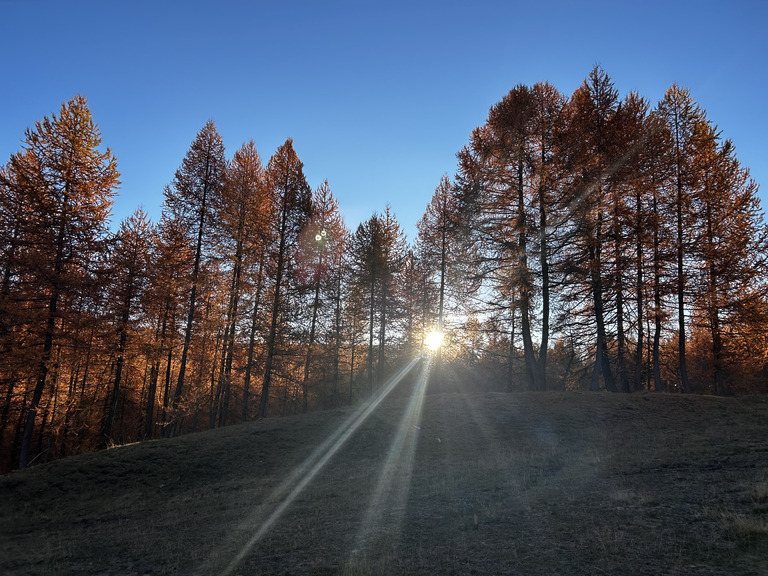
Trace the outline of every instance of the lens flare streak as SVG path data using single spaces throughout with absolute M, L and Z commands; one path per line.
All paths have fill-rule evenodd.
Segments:
M 221 574 L 227 576 L 233 573 L 257 542 L 266 534 L 313 479 L 401 381 L 413 368 L 420 359 L 415 358 L 392 377 L 373 399 L 363 405 L 356 411 L 307 458 L 270 496 L 264 505 L 257 511 L 241 526 L 241 530 L 250 530 L 254 525 L 259 526 Z M 259 521 L 265 515 L 266 519 Z
M 424 398 L 431 369 L 432 358 L 428 358 L 424 364 L 406 410 L 402 417 L 395 437 L 391 445 L 365 516 L 357 536 L 355 554 L 363 551 L 369 539 L 373 536 L 377 538 L 385 533 L 394 541 L 399 537 L 405 512 L 414 464 Z M 384 518 L 386 511 L 391 515 L 387 522 Z

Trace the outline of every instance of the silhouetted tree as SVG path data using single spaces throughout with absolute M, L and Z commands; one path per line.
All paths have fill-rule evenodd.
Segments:
M 696 304 L 700 316 L 708 326 L 711 342 L 711 356 L 715 394 L 722 395 L 729 391 L 725 376 L 726 347 L 723 341 L 725 334 L 737 332 L 737 326 L 746 324 L 739 316 L 742 311 L 751 307 L 759 308 L 766 289 L 765 282 L 767 272 L 768 234 L 759 206 L 756 184 L 738 162 L 732 142 L 728 139 L 721 143 L 715 129 L 706 122 L 697 125 L 691 136 L 695 148 L 694 168 L 701 178 L 691 199 L 693 210 L 700 221 L 701 241 L 697 242 L 693 251 L 700 263 L 694 291 Z
M 336 291 L 338 270 L 334 270 L 334 264 L 338 265 L 341 251 L 344 244 L 346 231 L 339 211 L 338 204 L 326 180 L 314 193 L 312 201 L 312 219 L 302 232 L 299 239 L 299 274 L 304 277 L 301 280 L 312 293 L 310 309 L 311 313 L 309 332 L 304 359 L 302 382 L 302 411 L 307 412 L 310 374 L 310 370 L 313 358 L 319 314 L 325 303 L 332 303 Z M 333 314 L 334 308 L 328 309 Z
M 594 368 L 590 388 L 597 391 L 601 375 L 606 388 L 611 391 L 618 391 L 611 366 L 608 345 L 606 298 L 606 267 L 604 251 L 607 245 L 608 225 L 606 221 L 610 214 L 611 204 L 610 188 L 613 184 L 611 178 L 622 153 L 614 145 L 614 118 L 618 104 L 618 94 L 612 81 L 602 69 L 597 66 L 579 88 L 575 91 L 567 108 L 574 180 L 573 188 L 569 202 L 577 219 L 578 237 L 587 272 L 585 280 L 591 294 L 592 306 L 590 313 L 594 317 L 596 332 Z
M 376 366 L 377 384 L 383 376 L 388 323 L 396 313 L 397 303 L 394 290 L 405 256 L 405 247 L 404 236 L 394 215 L 388 205 L 383 214 L 375 214 L 359 225 L 352 239 L 351 256 L 352 282 L 356 288 L 353 293 L 366 300 L 368 332 L 367 379 L 368 394 L 372 393 L 374 384 L 374 363 Z M 359 311 L 364 307 L 358 306 Z
M 266 356 L 258 416 L 262 418 L 266 416 L 274 365 L 275 354 L 286 270 L 292 257 L 292 252 L 300 231 L 311 215 L 311 191 L 303 172 L 303 165 L 293 149 L 293 141 L 289 138 L 271 157 L 267 167 L 267 181 L 279 210 L 274 224 L 276 245 L 272 260 L 275 268 L 270 325 L 266 343 Z
M 677 300 L 678 340 L 678 362 L 681 387 L 684 392 L 690 392 L 686 355 L 686 288 L 689 272 L 686 265 L 686 257 L 695 240 L 690 236 L 691 228 L 690 198 L 698 178 L 694 168 L 693 135 L 698 126 L 706 121 L 704 113 L 691 97 L 690 92 L 673 84 L 657 107 L 658 113 L 667 123 L 671 136 L 674 173 L 672 184 L 674 197 L 673 201 L 674 221 L 676 236 L 675 242 L 676 266 L 675 275 Z
M 172 400 L 172 409 L 177 410 L 182 396 L 195 315 L 200 277 L 201 263 L 206 245 L 215 224 L 214 216 L 219 204 L 226 164 L 223 142 L 212 121 L 208 121 L 197 135 L 175 175 L 173 182 L 164 189 L 165 201 L 164 210 L 184 225 L 191 243 L 194 247 L 194 260 L 190 282 L 190 291 L 184 340 L 177 381 Z M 171 433 L 171 427 L 165 427 L 165 436 Z

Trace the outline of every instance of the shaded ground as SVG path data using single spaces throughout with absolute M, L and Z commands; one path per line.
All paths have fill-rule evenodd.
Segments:
M 75 457 L 0 477 L 0 573 L 12 575 L 65 574 L 139 575 L 192 574 L 457 574 L 575 575 L 614 574 L 768 575 L 768 402 L 763 398 L 730 399 L 668 395 L 621 395 L 580 393 L 466 394 L 429 394 L 421 407 L 402 390 L 382 403 L 324 466 L 316 454 L 316 473 L 304 489 L 290 493 L 311 470 L 299 467 L 328 436 L 355 416 L 351 409 L 250 423 L 205 433 Z M 257 541 L 252 538 L 286 498 L 294 498 Z

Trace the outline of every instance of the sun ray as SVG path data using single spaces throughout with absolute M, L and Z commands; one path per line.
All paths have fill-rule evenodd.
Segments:
M 389 450 L 386 460 L 383 465 L 375 491 L 370 502 L 356 539 L 355 555 L 365 550 L 368 540 L 386 530 L 395 541 L 402 528 L 413 469 L 425 393 L 431 370 L 432 357 L 428 357 L 422 366 L 417 382 Z M 384 514 L 389 513 L 388 521 L 384 521 Z
M 258 541 L 266 535 L 297 497 L 366 420 L 378 407 L 381 403 L 413 368 L 420 359 L 415 358 L 394 375 L 374 398 L 360 407 L 336 430 L 284 481 L 273 492 L 264 505 L 259 507 L 241 526 L 241 530 L 249 531 L 255 526 L 255 530 L 221 574 L 227 576 L 235 571 Z

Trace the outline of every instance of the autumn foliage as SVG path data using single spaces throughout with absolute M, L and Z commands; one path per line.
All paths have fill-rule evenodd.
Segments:
M 596 67 L 569 99 L 548 83 L 515 87 L 500 100 L 458 153 L 455 179 L 442 178 L 410 244 L 389 205 L 349 231 L 327 181 L 312 190 L 290 138 L 264 164 L 253 142 L 246 143 L 228 160 L 214 122 L 204 124 L 165 190 L 162 217 L 155 223 L 140 209 L 120 224 L 110 222 L 110 207 L 119 184 L 116 158 L 103 144 L 84 97 L 77 96 L 25 132 L 22 149 L 0 170 L 0 470 L 102 447 L 216 427 L 260 417 L 338 406 L 369 395 L 405 360 L 422 353 L 427 332 L 445 332 L 435 390 L 460 380 L 480 388 L 532 389 L 655 390 L 724 394 L 768 393 L 766 229 L 753 180 L 688 91 L 673 85 L 655 108 L 636 93 L 621 98 L 606 73 Z

